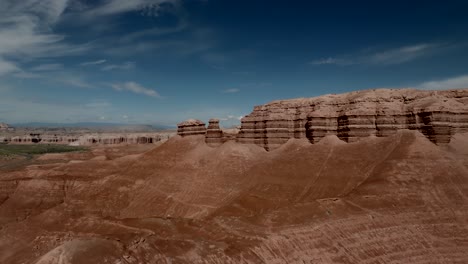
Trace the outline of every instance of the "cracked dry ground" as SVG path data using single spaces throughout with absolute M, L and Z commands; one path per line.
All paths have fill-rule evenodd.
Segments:
M 0 263 L 468 263 L 468 134 L 456 134 L 449 145 L 436 146 L 416 131 L 401 131 L 387 139 L 370 137 L 355 143 L 344 143 L 332 135 L 313 145 L 303 140 L 292 140 L 270 153 L 257 146 L 228 142 L 217 148 L 206 147 L 203 136 L 173 137 L 164 144 L 145 151 L 128 150 L 124 147 L 96 149 L 88 153 L 55 154 L 41 157 L 45 162 L 0 172 Z

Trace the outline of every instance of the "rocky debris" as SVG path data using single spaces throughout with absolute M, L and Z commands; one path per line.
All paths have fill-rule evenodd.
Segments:
M 182 122 L 177 125 L 178 127 L 177 134 L 183 137 L 185 136 L 198 135 L 205 135 L 207 131 L 206 128 L 205 123 L 200 120 L 194 119 L 189 119 L 183 122 Z
M 205 141 L 209 146 L 218 146 L 222 144 L 223 142 L 223 132 L 220 128 L 219 123 L 219 119 L 210 119 L 206 134 Z
M 236 140 L 241 143 L 255 144 L 263 147 L 268 150 L 275 149 L 286 142 L 291 138 L 307 138 L 312 143 L 317 143 L 326 135 L 336 135 L 342 140 L 348 142 L 354 142 L 363 137 L 372 136 L 383 137 L 391 135 L 402 129 L 418 130 L 434 143 L 439 144 L 448 143 L 453 134 L 468 131 L 468 89 L 437 91 L 428 91 L 412 89 L 374 89 L 341 94 L 326 95 L 317 97 L 275 101 L 261 106 L 256 106 L 251 114 L 241 119 L 242 126 Z

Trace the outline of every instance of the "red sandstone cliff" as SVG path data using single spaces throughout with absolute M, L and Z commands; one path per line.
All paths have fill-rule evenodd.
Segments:
M 428 91 L 412 89 L 374 89 L 335 95 L 326 95 L 318 97 L 276 101 L 260 106 L 256 106 L 251 114 L 244 117 L 241 121 L 242 125 L 237 140 L 241 143 L 247 143 L 259 145 L 267 149 L 274 149 L 285 143 L 291 138 L 306 138 L 314 144 L 326 135 L 336 135 L 341 139 L 347 142 L 353 142 L 362 137 L 373 136 L 383 137 L 391 135 L 402 129 L 417 130 L 421 132 L 435 144 L 448 143 L 455 133 L 468 131 L 468 89 L 440 91 Z

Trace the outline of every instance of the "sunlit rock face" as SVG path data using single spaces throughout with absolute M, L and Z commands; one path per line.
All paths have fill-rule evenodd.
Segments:
M 398 130 L 405 129 L 418 130 L 434 143 L 441 144 L 450 142 L 451 137 L 456 133 L 468 131 L 468 89 L 440 91 L 428 91 L 412 89 L 376 89 L 340 94 L 327 95 L 318 97 L 276 101 L 260 106 L 256 106 L 251 114 L 244 117 L 241 121 L 242 125 L 237 139 L 239 143 L 255 144 L 263 147 L 268 150 L 277 148 L 292 138 L 306 138 L 312 143 L 317 143 L 326 135 L 335 135 L 347 142 L 354 142 L 364 137 L 372 136 L 383 137 L 395 134 Z
M 206 129 L 205 123 L 200 120 L 194 119 L 189 119 L 185 121 L 178 124 L 178 129 L 177 131 L 178 135 L 183 136 L 201 135 L 205 135 L 207 130 Z

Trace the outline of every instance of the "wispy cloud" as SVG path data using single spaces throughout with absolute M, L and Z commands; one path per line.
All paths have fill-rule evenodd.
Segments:
M 34 71 L 55 71 L 62 70 L 64 65 L 55 63 L 56 64 L 42 64 L 32 68 L 31 70 Z
M 444 49 L 445 45 L 434 43 L 424 43 L 422 44 L 410 45 L 384 50 L 369 50 L 356 54 L 345 55 L 340 57 L 328 57 L 310 61 L 309 64 L 314 65 L 334 65 L 343 66 L 359 64 L 378 65 L 389 65 L 400 64 L 412 61 L 432 54 L 437 51 Z
M 316 65 L 346 65 L 350 63 L 346 61 L 345 60 L 336 58 L 328 57 L 329 58 L 325 58 L 311 61 L 309 64 Z
M 85 16 L 90 18 L 95 17 L 112 15 L 132 11 L 142 11 L 144 15 L 158 16 L 163 4 L 168 4 L 175 5 L 180 2 L 177 0 L 134 0 L 130 1 L 126 0 L 108 0 L 101 5 L 92 9 L 86 10 Z
M 129 91 L 135 93 L 157 98 L 161 98 L 161 97 L 158 92 L 152 89 L 146 88 L 139 84 L 135 82 L 128 82 L 124 83 L 112 84 L 111 85 L 112 88 L 118 91 Z
M 166 35 L 176 33 L 184 30 L 188 28 L 188 24 L 185 20 L 181 20 L 175 27 L 169 27 L 165 28 L 157 27 L 142 30 L 130 33 L 122 37 L 120 40 L 123 43 L 131 43 L 139 39 L 158 36 Z
M 231 93 L 236 93 L 240 92 L 240 89 L 236 88 L 232 88 L 224 90 L 223 89 L 222 93 L 228 93 L 233 94 Z
M 134 69 L 136 65 L 135 62 L 126 62 L 122 64 L 113 64 L 107 65 L 103 67 L 102 68 L 103 71 L 121 70 L 129 70 Z
M 442 46 L 438 44 L 431 44 L 425 43 L 427 44 L 422 44 L 416 45 L 406 46 L 394 49 L 387 50 L 376 53 L 367 58 L 367 62 L 374 64 L 399 64 L 417 59 L 418 58 L 428 55 L 436 49 Z
M 237 120 L 240 121 L 244 116 L 241 115 L 241 116 L 228 115 L 228 116 L 220 118 L 218 119 L 221 121 Z
M 106 63 L 107 60 L 103 59 L 99 60 L 86 62 L 81 63 L 80 66 L 86 66 L 99 65 L 105 63 Z
M 72 86 L 80 88 L 92 88 L 95 86 L 91 84 L 83 78 L 78 76 L 70 76 L 64 75 L 66 76 L 60 76 L 55 79 L 56 82 L 58 82 L 62 83 L 66 85 Z
M 0 76 L 15 72 L 19 72 L 21 70 L 13 63 L 8 61 L 2 60 L 0 57 Z
M 205 29 L 196 29 L 189 32 L 185 35 L 185 39 L 175 38 L 170 37 L 159 39 L 155 39 L 141 40 L 133 42 L 119 42 L 120 45 L 116 45 L 115 47 L 109 47 L 104 51 L 108 56 L 123 57 L 133 57 L 139 55 L 151 53 L 154 54 L 166 55 L 171 54 L 180 57 L 189 56 L 195 54 L 201 54 L 210 50 L 216 45 L 215 34 L 212 30 L 204 28 Z
M 90 45 L 73 45 L 65 42 L 65 36 L 53 33 L 51 29 L 60 18 L 67 6 L 69 0 L 29 0 L 25 1 L 7 0 L 3 0 L 0 4 L 0 55 L 3 73 L 8 72 L 20 71 L 20 62 L 26 58 L 30 60 L 35 58 L 52 57 L 80 54 L 88 49 Z
M 438 80 L 425 82 L 417 86 L 416 88 L 430 90 L 440 90 L 451 89 L 468 88 L 468 75 L 460 75 L 462 76 L 458 76 L 441 80 Z

